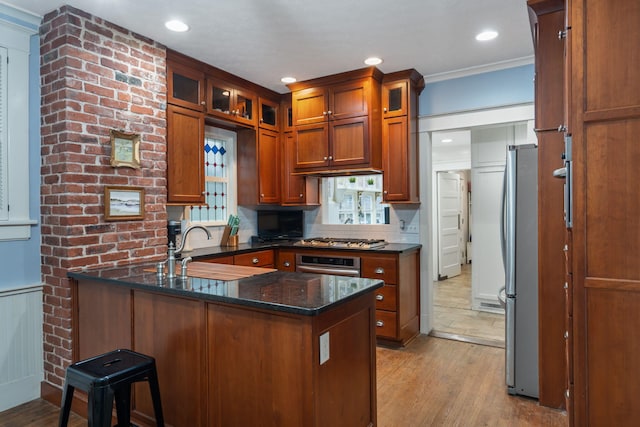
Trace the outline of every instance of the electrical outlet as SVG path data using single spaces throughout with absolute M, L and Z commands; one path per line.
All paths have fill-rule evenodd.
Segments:
M 324 334 L 320 335 L 319 340 L 319 352 L 320 354 L 319 359 L 320 365 L 321 365 L 328 361 L 330 356 L 330 344 L 329 346 L 330 338 L 330 332 L 325 332 Z
M 406 233 L 410 233 L 417 234 L 418 232 L 418 226 L 414 224 L 408 224 L 405 228 L 404 232 Z

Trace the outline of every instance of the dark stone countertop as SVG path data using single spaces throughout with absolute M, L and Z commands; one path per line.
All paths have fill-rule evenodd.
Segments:
M 419 249 L 423 246 L 419 244 L 387 243 L 384 247 L 372 249 L 354 249 L 323 247 L 315 247 L 294 245 L 295 241 L 286 241 L 282 242 L 268 242 L 251 244 L 249 243 L 240 244 L 236 246 L 215 246 L 199 248 L 183 252 L 177 256 L 183 258 L 189 256 L 196 260 L 199 258 L 240 254 L 265 249 L 285 249 L 308 250 L 323 250 L 335 252 L 338 251 L 348 254 L 363 254 L 361 253 L 374 254 L 386 253 L 397 254 Z
M 158 278 L 155 272 L 155 264 L 149 263 L 121 267 L 69 272 L 68 276 L 81 282 L 87 280 L 148 291 L 152 291 L 182 297 L 196 298 L 213 302 L 218 302 L 309 316 L 317 315 L 339 304 L 383 286 L 383 280 L 303 273 L 294 273 L 278 271 L 230 281 L 191 277 L 184 281 L 177 279 Z

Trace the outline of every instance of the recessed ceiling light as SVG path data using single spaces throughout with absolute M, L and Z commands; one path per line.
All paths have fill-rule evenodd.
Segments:
M 179 32 L 185 32 L 189 30 L 189 26 L 181 21 L 177 20 L 166 21 L 165 26 L 166 28 L 172 31 Z
M 453 139 L 449 138 L 444 138 L 446 139 L 442 139 L 441 142 L 444 143 L 449 143 L 453 141 Z
M 287 84 L 296 82 L 298 80 L 294 77 L 288 76 L 281 78 L 281 82 Z
M 365 64 L 370 65 L 378 65 L 382 63 L 383 61 L 381 58 L 377 57 L 370 57 L 364 60 L 364 62 Z
M 487 30 L 489 31 L 484 31 L 476 35 L 476 37 L 475 37 L 477 41 L 486 41 L 495 39 L 498 35 L 498 32 L 491 30 Z

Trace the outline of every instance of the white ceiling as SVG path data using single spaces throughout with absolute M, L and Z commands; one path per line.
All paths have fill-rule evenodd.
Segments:
M 288 74 L 303 80 L 365 67 L 363 60 L 369 56 L 381 56 L 385 62 L 377 67 L 385 73 L 414 68 L 427 77 L 427 81 L 533 62 L 533 49 L 525 0 L 220 0 L 5 0 L 10 4 L 42 16 L 65 3 L 162 43 L 166 46 L 281 93 L 289 91 L 279 79 Z M 165 29 L 164 22 L 171 19 L 180 19 L 192 28 L 187 33 L 172 33 Z M 495 40 L 481 44 L 474 39 L 476 33 L 489 28 L 498 31 L 500 36 Z

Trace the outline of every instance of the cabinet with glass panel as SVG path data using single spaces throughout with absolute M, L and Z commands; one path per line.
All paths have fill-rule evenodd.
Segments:
M 255 126 L 256 118 L 256 114 L 255 110 L 257 102 L 257 98 L 256 94 L 239 86 L 214 76 L 207 76 L 206 112 L 210 115 L 251 126 Z

